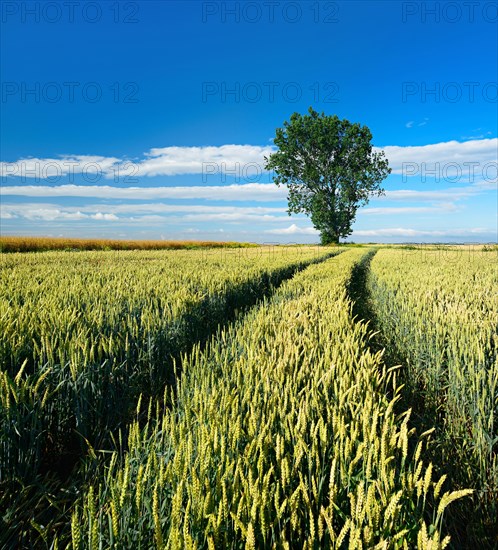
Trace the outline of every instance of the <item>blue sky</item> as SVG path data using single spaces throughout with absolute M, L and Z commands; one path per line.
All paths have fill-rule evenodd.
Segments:
M 251 2 L 149 1 L 133 2 L 2 2 L 1 7 L 1 234 L 154 239 L 206 239 L 263 242 L 316 242 L 318 238 L 306 216 L 286 215 L 286 191 L 277 188 L 263 168 L 263 156 L 271 153 L 274 131 L 295 111 L 304 113 L 310 107 L 366 125 L 372 130 L 374 146 L 385 151 L 394 172 L 383 182 L 387 194 L 359 211 L 351 240 L 381 242 L 489 242 L 498 240 L 498 207 L 497 2 Z

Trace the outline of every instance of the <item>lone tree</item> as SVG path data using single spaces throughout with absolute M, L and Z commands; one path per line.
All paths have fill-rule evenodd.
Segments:
M 279 186 L 283 184 L 288 187 L 288 213 L 304 213 L 310 216 L 314 227 L 320 231 L 322 244 L 338 243 L 340 237 L 346 237 L 352 233 L 352 226 L 358 208 L 368 203 L 370 196 L 380 196 L 385 192 L 379 185 L 391 172 L 383 152 L 373 152 L 371 141 L 372 135 L 368 127 L 332 116 L 321 115 L 310 107 L 308 115 L 292 114 L 289 122 L 284 122 L 283 128 L 277 128 L 274 143 L 278 148 L 276 152 L 265 158 L 266 169 L 275 171 L 274 182 Z

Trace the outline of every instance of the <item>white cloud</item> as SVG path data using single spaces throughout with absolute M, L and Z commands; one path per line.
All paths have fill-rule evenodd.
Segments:
M 418 202 L 424 202 L 428 201 L 432 202 L 441 201 L 447 201 L 451 202 L 475 195 L 478 191 L 478 189 L 474 187 L 464 187 L 460 188 L 448 188 L 441 190 L 430 190 L 422 191 L 409 189 L 397 190 L 387 190 L 384 196 L 378 198 L 375 200 L 384 201 L 395 201 Z
M 71 208 L 62 209 L 51 205 L 32 205 L 27 208 L 22 205 L 15 205 L 9 208 L 3 204 L 0 211 L 2 219 L 19 218 L 19 217 L 33 221 L 79 220 L 85 220 L 92 219 L 100 221 L 116 221 L 119 219 L 115 214 L 109 213 L 97 212 L 93 214 L 88 214 L 81 212 L 81 209 Z
M 418 128 L 419 127 L 424 126 L 428 123 L 429 119 L 430 118 L 425 117 L 422 122 L 417 123 Z M 406 129 L 407 128 L 411 128 L 414 126 L 415 122 L 416 121 L 410 121 L 405 124 Z
M 0 195 L 11 195 L 37 197 L 90 197 L 106 199 L 134 199 L 138 200 L 163 199 L 198 199 L 232 201 L 284 201 L 287 193 L 285 188 L 280 188 L 273 184 L 249 183 L 220 186 L 162 187 L 135 187 L 89 186 L 71 185 L 51 186 L 3 186 L 0 190 Z
M 407 237 L 411 238 L 416 237 L 460 237 L 480 235 L 487 235 L 493 231 L 485 228 L 471 228 L 459 229 L 437 230 L 422 230 L 407 228 L 397 228 L 386 228 L 366 230 L 354 230 L 353 236 L 372 237 Z
M 51 221 L 63 219 L 68 220 L 78 220 L 87 218 L 88 216 L 78 211 L 72 212 L 65 212 L 55 208 L 37 208 L 25 213 L 24 217 L 32 220 Z
M 124 177 L 165 176 L 188 174 L 226 174 L 241 178 L 262 174 L 264 170 L 264 158 L 276 150 L 274 146 L 236 145 L 232 144 L 219 146 L 152 148 L 136 161 L 111 157 L 84 155 L 64 155 L 54 159 L 26 158 L 11 162 L 0 162 L 0 176 L 4 177 L 15 176 L 39 180 L 51 177 L 54 183 L 60 182 L 58 178 L 70 178 L 74 174 L 84 174 L 88 183 L 96 182 L 101 178 L 111 179 Z M 421 166 L 426 166 L 428 170 L 437 163 L 442 167 L 457 164 L 463 172 L 470 171 L 474 162 L 474 171 L 482 171 L 484 165 L 497 161 L 498 138 L 476 139 L 462 142 L 451 141 L 419 146 L 387 146 L 375 149 L 384 151 L 395 174 L 402 174 L 420 176 Z M 419 171 L 409 172 L 405 164 L 412 164 L 419 167 Z M 415 123 L 411 121 L 405 125 L 410 128 Z M 426 119 L 418 126 L 426 124 Z
M 97 220 L 114 221 L 120 220 L 119 219 L 116 215 L 111 213 L 107 213 L 97 212 L 96 214 L 90 215 L 90 218 Z
M 147 204 L 105 205 L 106 212 L 102 212 L 102 205 L 68 206 L 62 206 L 51 204 L 28 203 L 20 204 L 6 204 L 0 205 L 0 213 L 3 219 L 22 218 L 32 220 L 52 221 L 57 220 L 77 220 L 92 219 L 101 221 L 140 222 L 148 223 L 165 222 L 171 223 L 182 222 L 209 222 L 218 221 L 230 223 L 238 223 L 247 222 L 260 224 L 265 223 L 269 224 L 282 222 L 287 223 L 289 219 L 284 208 L 240 207 L 235 206 L 229 207 L 189 205 Z
M 463 142 L 452 141 L 420 146 L 387 146 L 375 149 L 379 151 L 383 149 L 394 174 L 403 174 L 408 177 L 421 177 L 425 172 L 429 179 L 432 171 L 438 165 L 439 179 L 447 179 L 455 177 L 460 172 L 462 181 L 474 181 L 478 178 L 496 177 L 496 163 L 498 159 L 498 138 L 475 140 Z
M 33 179 L 40 180 L 49 178 L 57 180 L 63 177 L 67 177 L 72 178 L 72 175 L 84 173 L 89 181 L 97 181 L 103 177 L 113 177 L 120 166 L 123 171 L 123 161 L 114 157 L 109 157 L 85 155 L 62 155 L 58 158 L 47 158 L 43 159 L 31 157 L 20 159 L 14 162 L 0 162 L 0 177 L 18 176 L 24 179 Z
M 154 148 L 145 154 L 146 158 L 138 164 L 140 176 L 147 176 L 170 175 L 233 172 L 240 177 L 261 173 L 264 171 L 264 157 L 275 151 L 274 147 L 265 147 L 249 145 L 225 145 L 217 147 L 212 146 L 198 147 L 176 147 Z
M 102 204 L 89 204 L 82 206 L 63 206 L 52 204 L 29 203 L 15 204 L 6 203 L 0 206 L 0 213 L 4 219 L 22 218 L 31 219 L 81 219 L 90 218 L 109 221 L 156 222 L 172 221 L 240 223 L 244 222 L 255 223 L 285 223 L 290 220 L 285 207 L 256 207 L 191 205 L 185 204 L 144 203 L 118 204 L 105 205 L 105 213 L 101 212 Z M 458 211 L 458 207 L 452 203 L 440 203 L 434 206 L 380 207 L 365 208 L 359 211 L 359 216 L 380 215 L 385 216 L 401 214 L 420 214 L 450 212 Z M 292 228 L 284 230 L 289 232 L 299 230 L 298 226 L 294 223 Z M 303 216 L 293 216 L 294 221 L 307 219 Z
M 0 177 L 17 176 L 26 179 L 42 180 L 50 177 L 57 182 L 64 177 L 69 177 L 71 182 L 73 174 L 83 174 L 87 182 L 95 182 L 103 178 L 107 179 L 128 177 L 132 178 L 148 176 L 168 176 L 188 174 L 227 174 L 242 178 L 263 174 L 264 170 L 264 158 L 276 150 L 271 146 L 237 145 L 223 145 L 218 147 L 214 146 L 194 147 L 174 147 L 154 148 L 144 154 L 143 158 L 135 161 L 110 157 L 83 155 L 62 155 L 57 158 L 23 158 L 13 162 L 0 162 Z
M 263 214 L 244 214 L 237 212 L 231 213 L 196 214 L 189 214 L 181 217 L 183 220 L 190 221 L 197 221 L 208 222 L 213 221 L 236 222 L 255 222 L 259 223 L 268 222 L 288 222 L 288 217 L 267 215 Z
M 298 235 L 296 234 L 305 235 L 317 235 L 318 231 L 312 227 L 300 227 L 295 224 L 288 226 L 290 227 L 279 229 L 274 229 L 265 231 L 265 233 L 277 234 L 284 235 Z
M 130 203 L 126 204 L 111 204 L 105 205 L 105 209 L 109 212 L 116 214 L 164 213 L 171 214 L 185 213 L 188 214 L 218 214 L 256 215 L 279 214 L 286 214 L 286 209 L 282 207 L 238 206 L 222 206 L 182 204 L 148 203 Z M 22 203 L 14 204 L 4 203 L 0 208 L 2 211 L 7 210 L 21 214 L 26 211 L 41 208 L 57 209 L 60 206 L 53 204 L 27 203 Z M 63 206 L 66 211 L 80 211 L 86 213 L 93 212 L 97 212 L 102 208 L 102 204 L 88 204 L 84 206 Z M 282 219 L 288 219 L 288 216 Z
M 359 215 L 383 215 L 406 214 L 422 214 L 431 213 L 454 212 L 459 210 L 458 206 L 452 203 L 441 203 L 436 206 L 425 206 L 403 207 L 379 207 L 365 208 L 359 211 Z
M 141 204 L 132 203 L 134 204 L 123 204 L 106 206 L 107 209 L 116 213 L 137 213 L 144 212 L 167 213 L 177 214 L 180 213 L 192 214 L 223 215 L 227 214 L 248 215 L 286 214 L 285 207 L 236 206 L 232 205 L 228 206 L 188 204 L 143 203 Z M 98 207 L 97 205 L 89 205 L 84 208 L 94 209 Z
M 10 212 L 2 210 L 0 206 L 0 219 L 14 219 L 18 217 L 14 214 Z

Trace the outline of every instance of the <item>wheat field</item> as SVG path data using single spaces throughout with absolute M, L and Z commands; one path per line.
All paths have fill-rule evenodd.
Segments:
M 477 249 L 467 255 L 456 249 L 412 249 L 396 247 L 251 247 L 238 249 L 59 251 L 2 254 L 0 272 L 0 546 L 6 548 L 409 548 L 434 549 L 480 543 L 491 548 L 496 541 L 498 370 L 498 276 L 496 251 Z M 359 295 L 370 315 L 357 315 Z M 353 285 L 361 286 L 360 295 L 351 293 Z M 359 270 L 367 274 L 360 285 Z

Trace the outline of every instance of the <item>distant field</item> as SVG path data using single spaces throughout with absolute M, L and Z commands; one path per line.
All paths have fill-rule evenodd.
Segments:
M 251 248 L 261 246 L 276 246 L 246 242 L 189 240 L 180 241 L 170 240 L 129 240 L 107 239 L 87 239 L 17 236 L 0 236 L 0 252 L 38 252 L 56 250 L 74 251 L 86 250 L 171 250 L 215 248 Z M 498 252 L 498 244 L 494 243 L 484 244 L 460 244 L 442 243 L 436 244 L 414 243 L 390 244 L 368 243 L 350 243 L 341 243 L 341 246 L 356 247 L 377 247 L 400 248 L 410 251 L 458 250 L 462 252 L 474 252 L 478 251 L 489 252 Z M 277 246 L 306 246 L 295 243 L 285 243 Z
M 54 250 L 164 250 L 210 248 L 237 248 L 257 246 L 251 243 L 206 241 L 177 241 L 155 240 L 123 240 L 101 239 L 83 239 L 40 237 L 5 236 L 0 238 L 0 252 L 30 252 Z

